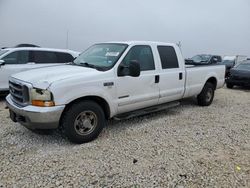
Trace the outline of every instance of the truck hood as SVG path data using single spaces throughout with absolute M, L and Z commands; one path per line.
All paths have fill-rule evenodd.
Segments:
M 34 69 L 12 75 L 12 78 L 20 80 L 26 82 L 30 83 L 34 86 L 32 87 L 37 87 L 43 89 L 45 89 L 49 87 L 53 82 L 62 80 L 76 76 L 82 75 L 87 76 L 94 75 L 92 74 L 97 74 L 98 71 L 94 69 L 80 66 L 72 65 L 59 65 L 57 66 L 46 67 L 42 68 Z

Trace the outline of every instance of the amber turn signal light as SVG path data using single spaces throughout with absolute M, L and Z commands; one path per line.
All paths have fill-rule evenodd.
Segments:
M 35 106 L 44 107 L 48 107 L 55 106 L 55 103 L 52 101 L 46 101 L 36 100 L 32 100 L 32 105 Z

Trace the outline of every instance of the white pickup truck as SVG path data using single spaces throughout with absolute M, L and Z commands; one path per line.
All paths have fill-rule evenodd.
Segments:
M 190 66 L 186 68 L 183 57 L 179 48 L 176 44 L 153 42 L 140 42 L 132 41 L 130 42 L 116 42 L 96 44 L 90 47 L 78 57 L 73 62 L 69 64 L 37 69 L 16 74 L 11 77 L 9 81 L 10 93 L 6 98 L 8 106 L 10 110 L 10 117 L 15 122 L 19 122 L 26 127 L 30 129 L 52 129 L 61 128 L 63 132 L 72 142 L 79 143 L 89 142 L 97 137 L 107 123 L 107 119 L 114 118 L 121 119 L 167 108 L 177 105 L 181 99 L 196 96 L 199 105 L 203 106 L 207 106 L 212 103 L 214 95 L 214 91 L 224 85 L 225 65 L 197 66 Z

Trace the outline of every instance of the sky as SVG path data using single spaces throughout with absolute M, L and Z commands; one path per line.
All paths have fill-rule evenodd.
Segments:
M 20 43 L 30 43 L 39 45 L 43 47 L 62 48 L 68 48 L 73 50 L 82 51 L 94 43 L 112 41 L 139 40 L 170 42 L 176 43 L 180 41 L 183 54 L 186 58 L 197 54 L 204 53 L 223 55 L 248 55 L 250 58 L 250 0 L 20 0 L 0 0 L 0 47 L 7 46 L 13 46 Z

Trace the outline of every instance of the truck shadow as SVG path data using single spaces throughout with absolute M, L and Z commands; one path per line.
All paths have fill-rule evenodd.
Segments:
M 7 95 L 8 94 L 1 94 L 0 92 L 0 102 L 6 101 L 5 100 L 5 99 Z
M 0 102 L 5 101 L 5 96 L 0 96 Z
M 147 126 L 143 123 L 146 122 L 151 122 L 160 118 L 167 116 L 175 116 L 179 114 L 181 109 L 185 108 L 185 110 L 187 110 L 196 106 L 196 105 L 193 99 L 188 99 L 181 101 L 181 105 L 176 107 L 140 116 L 139 116 L 124 120 L 109 120 L 108 125 L 102 132 L 100 136 L 96 140 L 89 143 L 90 144 L 96 144 L 100 143 L 104 139 L 108 138 L 110 133 L 114 134 L 117 133 L 124 131 L 131 128 L 138 127 L 142 127 Z M 51 145 L 55 145 L 59 147 L 61 146 L 65 147 L 72 146 L 76 146 L 75 144 L 70 142 L 68 139 L 63 136 L 61 131 L 57 130 L 48 130 L 50 131 L 42 130 L 38 130 L 34 131 L 28 130 L 25 127 L 21 128 L 15 133 L 17 137 L 26 135 L 24 140 L 22 142 L 27 145 L 31 147 L 30 143 L 32 143 L 32 140 L 36 140 L 36 145 L 41 145 L 50 147 Z M 15 126 L 22 126 L 20 125 L 12 125 Z M 2 101 L 5 98 L 1 98 Z M 22 140 L 20 137 L 18 140 Z
M 246 87 L 240 86 L 236 86 L 230 90 L 237 90 L 246 92 L 250 92 L 250 86 Z
M 108 130 L 112 131 L 112 129 L 126 129 L 131 127 L 140 126 L 141 126 L 144 121 L 146 122 L 150 120 L 151 121 L 152 121 L 156 120 L 165 116 L 174 116 L 179 114 L 180 113 L 180 109 L 186 108 L 185 110 L 189 109 L 187 108 L 192 108 L 197 107 L 196 101 L 192 98 L 190 98 L 182 100 L 180 105 L 175 107 L 164 110 L 163 110 L 156 112 L 150 113 L 143 115 L 127 119 L 123 120 L 109 120 L 107 128 Z

